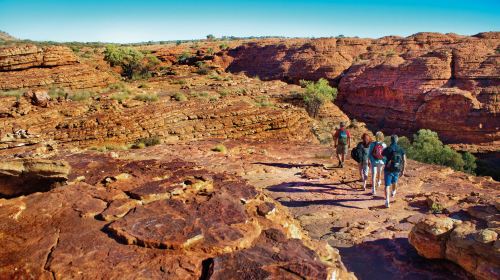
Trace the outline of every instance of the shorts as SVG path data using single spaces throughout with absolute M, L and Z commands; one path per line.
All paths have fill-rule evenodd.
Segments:
M 347 145 L 337 145 L 336 149 L 336 153 L 338 154 L 342 154 L 347 155 L 348 150 Z
M 387 187 L 397 183 L 400 173 L 399 171 L 396 172 L 386 171 L 384 172 L 385 186 Z

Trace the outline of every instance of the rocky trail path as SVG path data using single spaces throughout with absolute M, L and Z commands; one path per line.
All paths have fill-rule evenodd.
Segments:
M 470 279 L 469 275 L 456 265 L 447 261 L 431 261 L 419 256 L 414 248 L 408 243 L 408 233 L 412 228 L 424 215 L 429 213 L 429 201 L 443 197 L 450 200 L 456 199 L 453 195 L 468 195 L 472 190 L 498 194 L 498 183 L 489 179 L 455 172 L 447 168 L 421 164 L 410 160 L 409 169 L 405 177 L 401 179 L 397 194 L 389 209 L 385 209 L 383 188 L 378 189 L 377 195 L 372 195 L 370 190 L 363 191 L 355 161 L 349 160 L 343 169 L 333 167 L 334 161 L 330 159 L 329 147 L 318 145 L 289 144 L 262 142 L 224 141 L 229 153 L 225 154 L 209 151 L 218 142 L 205 141 L 194 144 L 177 145 L 174 150 L 159 146 L 136 152 L 133 157 L 154 154 L 159 157 L 176 155 L 190 160 L 214 170 L 237 174 L 256 187 L 264 189 L 268 194 L 288 208 L 312 238 L 325 241 L 339 249 L 343 261 L 349 270 L 354 272 L 359 279 Z

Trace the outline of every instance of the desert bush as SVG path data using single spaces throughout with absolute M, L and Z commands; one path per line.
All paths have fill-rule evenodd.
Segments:
M 303 99 L 306 105 L 306 109 L 310 116 L 314 118 L 317 116 L 321 107 L 324 103 L 332 101 L 336 98 L 337 94 L 337 89 L 330 86 L 328 80 L 322 78 L 317 82 L 301 80 L 300 85 L 305 88 L 305 92 L 303 95 Z
M 81 91 L 76 91 L 68 94 L 68 99 L 74 101 L 84 101 L 88 100 L 96 95 L 96 93 L 91 91 L 85 90 L 79 90 Z
M 269 107 L 274 105 L 269 99 L 267 96 L 258 96 L 256 100 L 256 105 L 259 107 Z
M 214 53 L 214 49 L 212 48 L 208 48 L 207 51 L 208 56 L 209 55 L 213 55 Z
M 216 74 L 212 74 L 208 76 L 208 78 L 216 81 L 222 81 L 223 79 L 222 77 Z
M 227 96 L 231 93 L 228 89 L 223 89 L 218 92 L 218 93 L 221 98 L 223 98 Z
M 177 61 L 178 63 L 183 64 L 188 62 L 191 57 L 191 54 L 188 52 L 186 51 L 184 52 L 180 55 L 178 56 Z
M 176 101 L 186 101 L 189 99 L 182 93 L 175 93 L 173 97 Z
M 184 85 L 187 84 L 187 81 L 182 79 L 176 79 L 174 80 L 173 80 L 169 83 L 174 84 Z
M 19 98 L 24 94 L 24 90 L 10 90 L 6 91 L 0 91 L 0 96 L 7 97 L 14 97 Z
M 110 97 L 111 99 L 116 100 L 120 102 L 123 102 L 125 100 L 130 99 L 130 93 L 126 92 L 115 92 L 117 93 L 113 93 Z
M 400 146 L 404 148 L 407 152 L 408 157 L 415 160 L 426 163 L 442 165 L 450 167 L 455 170 L 474 174 L 476 167 L 476 158 L 471 154 L 467 152 L 463 153 L 460 153 L 443 144 L 439 138 L 436 132 L 426 129 L 420 129 L 413 137 L 413 142 L 411 142 L 405 137 L 401 137 L 399 141 Z
M 155 102 L 159 100 L 159 98 L 157 94 L 153 93 L 139 93 L 141 94 L 137 94 L 134 98 L 136 100 L 146 102 Z
M 228 47 L 227 43 L 223 43 L 219 45 L 219 47 L 222 51 L 223 50 L 229 49 L 229 45 Z
M 112 151 L 127 150 L 132 146 L 124 144 L 108 143 L 106 143 L 100 146 L 93 146 L 88 149 L 91 150 L 92 150 L 100 152 Z
M 53 99 L 62 98 L 67 98 L 68 95 L 69 97 L 69 93 L 67 93 L 64 89 L 55 87 L 51 87 L 48 91 L 48 95 Z
M 208 34 L 206 37 L 208 41 L 213 41 L 215 38 L 216 37 L 212 34 Z
M 123 71 L 123 76 L 129 79 L 138 79 L 148 77 L 150 76 L 150 72 L 160 63 L 159 59 L 153 55 L 144 53 L 135 49 L 128 47 L 118 47 L 114 45 L 108 45 L 104 51 L 104 59 L 109 62 L 111 66 L 120 66 Z
M 222 144 L 216 144 L 218 145 L 214 146 L 211 150 L 215 152 L 216 152 L 225 153 L 223 154 L 227 153 L 227 148 Z
M 198 68 L 196 71 L 196 73 L 202 75 L 206 75 L 208 74 L 210 70 L 209 67 L 207 67 L 205 63 L 201 61 L 196 62 L 196 64 Z
M 157 136 L 149 136 L 151 137 L 141 138 L 136 140 L 134 144 L 134 145 L 138 145 L 142 146 L 142 145 L 147 147 L 157 145 L 161 143 L 161 139 Z

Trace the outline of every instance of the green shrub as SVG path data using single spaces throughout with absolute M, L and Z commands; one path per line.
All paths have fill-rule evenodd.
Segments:
M 48 92 L 48 95 L 53 99 L 62 98 L 66 98 L 69 94 L 64 89 L 55 87 L 51 87 Z
M 208 34 L 206 37 L 208 41 L 213 41 L 215 38 L 216 37 L 212 34 Z
M 218 93 L 221 98 L 223 98 L 227 96 L 231 93 L 229 90 L 225 89 L 221 90 L 218 92 Z
M 229 49 L 229 45 L 228 47 L 227 43 L 223 43 L 219 45 L 219 47 L 222 51 L 223 50 Z
M 269 107 L 274 105 L 269 99 L 267 96 L 259 96 L 258 98 L 257 96 L 256 105 L 259 107 Z
M 227 153 L 227 148 L 222 144 L 218 144 L 210 150 L 212 150 L 212 151 L 216 152 L 225 153 L 223 154 Z
M 191 54 L 189 52 L 185 51 L 180 55 L 178 56 L 177 61 L 178 63 L 183 64 L 188 62 L 191 57 Z
M 208 56 L 209 55 L 213 55 L 214 53 L 214 52 L 213 48 L 208 48 L 207 51 Z
M 150 137 L 149 137 L 137 139 L 132 147 L 143 146 L 147 147 L 157 145 L 161 143 L 161 141 L 159 137 L 157 136 L 152 136 Z
M 133 98 L 136 100 L 146 102 L 155 102 L 159 100 L 159 98 L 157 94 L 151 93 L 140 93 L 142 94 L 138 94 Z
M 187 84 L 186 80 L 180 79 L 176 80 L 178 79 L 174 80 L 172 80 L 171 83 L 174 84 L 184 85 Z
M 120 102 L 123 102 L 125 100 L 130 99 L 130 94 L 127 92 L 115 92 L 117 93 L 113 93 L 110 97 L 111 99 L 116 100 Z
M 24 90 L 11 90 L 7 91 L 0 91 L 0 96 L 9 97 L 14 97 L 19 98 L 24 94 Z
M 95 96 L 96 94 L 97 93 L 85 90 L 83 90 L 74 92 L 68 94 L 68 99 L 72 100 L 73 101 L 85 101 Z
M 430 212 L 434 214 L 439 214 L 443 213 L 444 208 L 441 204 L 435 203 L 433 203 L 430 208 Z
M 467 152 L 465 153 L 460 153 L 443 144 L 440 140 L 437 133 L 427 129 L 421 129 L 413 136 L 413 140 L 412 144 L 406 137 L 401 137 L 399 141 L 400 146 L 404 148 L 407 152 L 408 157 L 415 160 L 426 163 L 442 165 L 450 167 L 455 170 L 467 172 L 473 174 L 476 168 L 476 158 L 471 154 Z
M 114 45 L 108 45 L 104 51 L 104 59 L 109 62 L 111 66 L 120 66 L 123 71 L 123 76 L 129 79 L 138 79 L 150 77 L 150 73 L 160 62 L 158 58 L 151 54 L 145 54 L 142 52 L 132 48 L 128 47 L 118 47 Z
M 305 88 L 305 92 L 303 95 L 303 99 L 306 105 L 306 109 L 310 116 L 314 118 L 317 116 L 321 107 L 324 103 L 332 101 L 336 98 L 337 94 L 337 89 L 330 86 L 328 80 L 322 78 L 317 82 L 301 80 L 300 85 Z
M 186 96 L 182 93 L 175 93 L 173 97 L 176 101 L 186 101 L 188 100 Z

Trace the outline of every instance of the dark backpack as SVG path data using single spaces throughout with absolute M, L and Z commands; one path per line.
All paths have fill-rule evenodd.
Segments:
M 343 129 L 339 131 L 338 140 L 338 144 L 343 145 L 347 145 L 347 140 L 348 136 L 346 131 L 347 130 Z
M 365 158 L 365 154 L 364 150 L 363 145 L 362 143 L 359 143 L 356 147 L 351 150 L 351 156 L 355 161 L 359 163 Z
M 384 148 L 381 143 L 377 142 L 376 142 L 372 151 L 372 156 L 377 160 L 381 160 L 385 157 L 383 157 L 383 152 Z
M 403 156 L 404 156 L 402 151 L 399 147 L 397 148 L 391 148 L 390 155 L 389 153 L 389 158 L 390 158 L 386 165 L 386 167 L 389 171 L 394 172 L 398 172 L 402 170 L 403 160 Z

